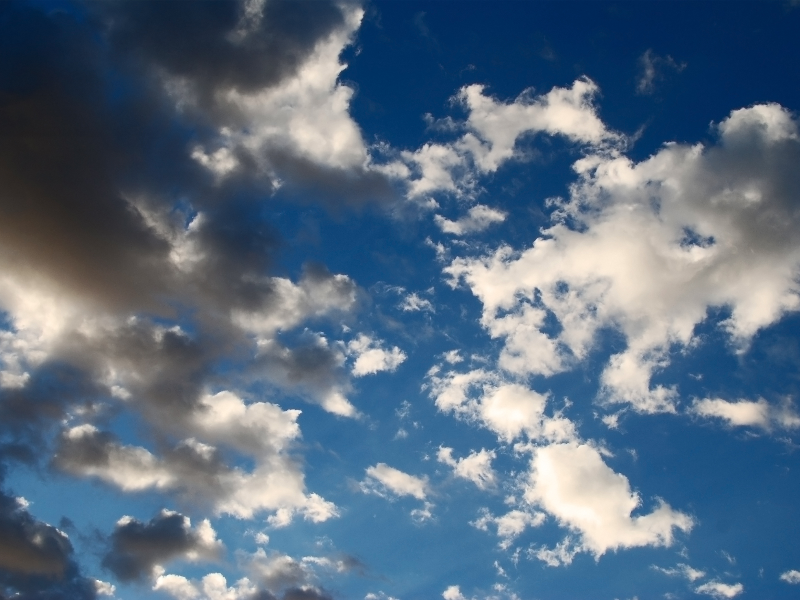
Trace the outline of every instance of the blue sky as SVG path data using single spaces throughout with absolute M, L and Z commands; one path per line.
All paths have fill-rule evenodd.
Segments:
M 800 584 L 798 447 L 800 380 L 800 96 L 792 68 L 800 58 L 797 2 L 305 2 L 248 0 L 239 2 L 8 2 L 0 5 L 0 462 L 0 597 L 24 599 L 331 600 L 500 600 L 795 597 Z

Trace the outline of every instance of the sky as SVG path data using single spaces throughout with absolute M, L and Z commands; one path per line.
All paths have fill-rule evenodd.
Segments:
M 261 0 L 191 2 L 31 0 L 0 5 L 0 600 L 479 600 L 795 598 L 800 592 L 800 132 L 800 5 L 796 2 L 646 2 Z

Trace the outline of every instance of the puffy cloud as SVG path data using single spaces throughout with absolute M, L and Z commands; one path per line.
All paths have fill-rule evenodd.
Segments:
M 714 598 L 733 598 L 740 594 L 744 591 L 744 587 L 741 583 L 731 584 L 726 584 L 716 580 L 701 585 L 694 589 L 696 593 L 708 595 Z
M 616 473 L 606 465 L 597 449 L 586 444 L 554 444 L 534 449 L 529 481 L 524 492 L 525 501 L 541 508 L 579 536 L 575 549 L 591 552 L 597 559 L 609 550 L 643 546 L 671 546 L 675 529 L 688 532 L 695 523 L 691 517 L 673 509 L 662 501 L 649 513 L 632 516 L 633 511 L 641 506 L 641 496 L 631 491 L 628 479 L 623 475 Z
M 211 573 L 206 575 L 198 582 L 194 582 L 180 575 L 168 574 L 162 574 L 158 576 L 153 586 L 153 590 L 164 592 L 179 600 L 275 600 L 272 594 L 260 592 L 247 578 L 243 578 L 236 582 L 235 586 L 228 587 L 226 578 L 221 573 Z
M 466 216 L 462 217 L 455 221 L 450 220 L 440 215 L 435 215 L 434 220 L 435 222 L 443 232 L 459 236 L 471 233 L 475 233 L 483 231 L 488 228 L 493 224 L 503 222 L 508 213 L 480 204 L 470 208 Z
M 11 595 L 22 597 L 74 598 L 78 600 L 94 600 L 97 592 L 94 580 L 83 576 L 76 562 L 72 545 L 65 533 L 54 527 L 37 519 L 27 510 L 28 504 L 24 499 L 15 497 L 0 489 L 0 590 Z
M 121 582 L 151 578 L 158 572 L 157 567 L 168 561 L 180 558 L 191 561 L 220 559 L 224 546 L 216 537 L 216 533 L 206 518 L 193 530 L 189 518 L 176 512 L 162 510 L 160 514 L 145 523 L 127 516 L 120 519 L 110 537 L 110 547 L 103 558 L 103 566 L 111 571 Z
M 351 371 L 355 377 L 359 377 L 385 371 L 393 372 L 405 361 L 406 355 L 400 348 L 395 346 L 389 350 L 382 348 L 379 341 L 374 340 L 367 335 L 361 334 L 355 339 L 348 343 L 348 351 L 356 357 Z
M 544 441 L 565 441 L 575 438 L 574 423 L 558 414 L 551 417 L 545 414 L 548 397 L 531 390 L 521 384 L 506 382 L 499 375 L 480 369 L 462 373 L 449 372 L 441 374 L 437 366 L 428 373 L 430 392 L 440 412 L 453 412 L 456 416 L 481 425 L 494 432 L 502 442 L 510 442 L 524 434 L 531 440 Z
M 456 585 L 451 585 L 442 593 L 442 597 L 446 600 L 466 600 L 466 597 L 462 594 L 460 590 L 460 586 Z
M 774 406 L 766 402 L 763 398 L 756 401 L 739 400 L 732 402 L 717 398 L 708 398 L 700 400 L 696 400 L 690 408 L 691 413 L 700 417 L 721 419 L 731 426 L 743 426 L 758 427 L 770 431 L 773 427 L 791 429 L 800 427 L 800 417 L 796 412 L 791 401 L 787 400 L 780 406 Z
M 570 88 L 555 87 L 546 94 L 534 96 L 532 90 L 527 90 L 512 102 L 505 103 L 486 95 L 482 85 L 468 85 L 458 92 L 456 99 L 463 104 L 469 115 L 464 126 L 466 133 L 457 140 L 448 144 L 427 143 L 414 152 L 406 151 L 400 155 L 417 173 L 408 180 L 408 194 L 412 199 L 442 191 L 461 196 L 475 188 L 475 173 L 494 173 L 503 163 L 521 155 L 516 146 L 521 136 L 541 133 L 564 136 L 571 141 L 599 147 L 619 145 L 623 140 L 619 135 L 609 131 L 596 114 L 593 99 L 598 90 L 596 84 L 586 78 L 575 81 Z M 501 212 L 477 205 L 464 222 L 452 222 L 440 217 L 437 221 L 444 231 L 458 235 L 483 229 L 492 222 L 500 220 Z
M 279 511 L 279 524 L 286 525 L 296 513 L 313 522 L 323 521 L 338 515 L 336 507 L 316 494 L 305 494 L 302 471 L 288 453 L 300 433 L 296 421 L 301 411 L 285 411 L 273 404 L 259 402 L 248 404 L 230 392 L 204 397 L 201 407 L 183 427 L 194 435 L 165 450 L 160 458 L 144 447 L 121 444 L 113 435 L 86 424 L 67 429 L 62 436 L 55 460 L 57 466 L 73 474 L 96 477 L 123 490 L 132 491 L 156 489 L 177 494 L 182 500 L 210 504 L 217 514 L 230 514 L 242 518 L 252 518 L 254 514 L 266 510 Z M 223 460 L 219 448 L 211 443 L 219 443 L 249 458 L 255 463 L 251 471 L 229 466 Z
M 780 580 L 790 584 L 800 584 L 800 571 L 796 570 L 788 570 L 780 575 Z
M 369 493 L 375 493 L 382 496 L 388 493 L 397 496 L 404 496 L 408 495 L 420 500 L 424 500 L 428 492 L 427 478 L 419 478 L 408 474 L 382 463 L 378 463 L 366 469 L 367 478 L 361 484 L 362 490 Z
M 793 192 L 799 184 L 800 142 L 795 121 L 788 111 L 773 103 L 734 111 L 716 127 L 720 141 L 709 147 L 669 143 L 643 162 L 634 162 L 615 152 L 590 154 L 573 165 L 579 177 L 566 200 L 553 201 L 552 223 L 529 248 L 517 253 L 506 246 L 483 258 L 456 258 L 445 270 L 455 284 L 462 280 L 483 303 L 482 323 L 492 335 L 505 341 L 500 365 L 511 373 L 548 375 L 565 370 L 586 357 L 600 328 L 615 327 L 626 337 L 627 348 L 609 359 L 601 378 L 601 398 L 610 403 L 625 403 L 642 412 L 675 412 L 676 387 L 650 384 L 653 373 L 668 364 L 670 347 L 693 344 L 695 327 L 706 319 L 710 309 L 726 307 L 731 314 L 721 325 L 741 351 L 756 332 L 800 307 L 795 277 L 800 260 L 800 239 Z M 550 322 L 554 318 L 559 327 L 554 331 Z
M 492 468 L 491 463 L 495 456 L 494 451 L 482 449 L 477 452 L 472 452 L 466 457 L 459 459 L 455 459 L 452 455 L 453 449 L 446 447 L 440 447 L 437 454 L 438 461 L 447 465 L 453 469 L 454 474 L 458 477 L 470 480 L 481 489 L 493 488 L 496 484 L 496 476 Z
M 494 516 L 485 507 L 481 512 L 481 516 L 470 524 L 481 530 L 487 531 L 490 524 L 494 525 L 497 531 L 497 535 L 500 539 L 499 546 L 503 549 L 508 549 L 513 543 L 516 538 L 528 527 L 537 527 L 543 523 L 546 517 L 544 513 L 533 511 L 534 512 L 515 509 L 501 516 Z

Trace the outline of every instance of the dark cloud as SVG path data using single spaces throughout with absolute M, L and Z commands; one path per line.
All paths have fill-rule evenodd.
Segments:
M 0 490 L 0 597 L 12 597 L 16 599 L 58 600 L 63 599 L 88 600 L 96 597 L 94 582 L 82 576 L 73 556 L 73 548 L 67 536 L 52 526 L 35 519 L 15 497 Z
M 323 590 L 312 587 L 304 587 L 302 588 L 295 588 L 287 590 L 283 595 L 282 600 L 333 600 L 333 597 Z
M 146 68 L 157 68 L 185 81 L 199 100 L 202 107 L 212 114 L 223 109 L 216 94 L 221 90 L 234 89 L 246 93 L 273 86 L 294 73 L 318 42 L 344 23 L 344 15 L 338 2 L 323 0 L 296 2 L 289 0 L 270 0 L 266 2 L 233 2 L 227 1 L 182 3 L 122 2 L 97 4 L 107 24 L 112 43 L 120 54 L 126 58 L 137 56 Z
M 199 536 L 196 530 L 191 529 L 188 519 L 179 513 L 163 511 L 146 523 L 132 519 L 117 525 L 110 537 L 110 547 L 102 561 L 103 566 L 108 569 L 121 581 L 126 582 L 144 579 L 152 574 L 153 567 L 194 552 L 209 558 L 214 558 L 214 552 Z

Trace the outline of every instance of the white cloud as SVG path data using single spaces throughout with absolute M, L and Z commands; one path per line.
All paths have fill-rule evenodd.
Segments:
M 657 571 L 669 576 L 680 576 L 692 582 L 693 582 L 706 576 L 705 572 L 694 568 L 689 565 L 680 562 L 675 568 L 664 568 L 653 565 L 652 568 Z
M 226 578 L 221 573 L 211 573 L 206 575 L 199 581 L 191 581 L 183 576 L 171 574 L 162 574 L 158 576 L 152 589 L 166 593 L 179 600 L 246 600 L 253 597 L 259 589 L 250 580 L 243 578 L 236 582 L 235 586 L 228 587 Z
M 418 176 L 408 181 L 408 196 L 414 199 L 440 191 L 460 196 L 472 191 L 476 184 L 473 169 L 479 173 L 495 172 L 505 162 L 520 156 L 515 144 L 523 135 L 541 133 L 566 136 L 571 141 L 599 147 L 618 144 L 623 140 L 618 135 L 608 131 L 597 115 L 592 101 L 599 88 L 588 79 L 579 79 L 569 88 L 554 88 L 545 95 L 536 96 L 528 89 L 512 102 L 504 103 L 485 94 L 483 85 L 472 85 L 462 88 L 455 98 L 463 104 L 469 115 L 465 124 L 466 134 L 450 144 L 425 144 L 414 152 L 406 151 L 401 154 L 402 159 L 417 170 Z M 453 222 L 442 219 L 440 226 L 456 227 Z
M 255 334 L 261 339 L 271 339 L 277 332 L 289 330 L 312 318 L 318 318 L 332 314 L 346 312 L 353 308 L 356 302 L 356 287 L 350 278 L 342 274 L 330 275 L 312 274 L 306 273 L 298 283 L 279 277 L 266 278 L 265 282 L 273 292 L 268 305 L 254 311 L 235 310 L 232 315 L 232 321 L 246 331 Z
M 408 474 L 383 463 L 379 463 L 366 469 L 367 478 L 361 484 L 362 490 L 368 493 L 375 493 L 379 495 L 384 495 L 388 492 L 396 496 L 404 496 L 409 495 L 422 501 L 426 498 L 428 485 L 427 478 L 419 478 Z
M 544 413 L 548 398 L 519 384 L 505 382 L 497 375 L 481 369 L 463 373 L 447 373 L 440 375 L 437 367 L 428 374 L 431 396 L 435 398 L 436 407 L 443 412 L 453 412 L 458 417 L 480 424 L 494 432 L 502 442 L 510 442 L 524 434 L 531 440 L 565 441 L 575 438 L 574 423 L 557 414 L 551 418 Z
M 100 580 L 94 579 L 95 590 L 98 595 L 105 596 L 111 596 L 113 597 L 116 591 L 116 586 L 108 582 Z
M 361 334 L 357 339 L 350 341 L 347 347 L 350 354 L 356 357 L 352 369 L 353 376 L 359 377 L 385 371 L 393 372 L 405 361 L 406 355 L 400 348 L 395 346 L 389 350 L 382 348 L 379 341 L 374 340 L 367 335 Z
M 689 410 L 691 414 L 707 418 L 717 418 L 727 422 L 731 426 L 742 426 L 759 427 L 766 430 L 770 430 L 774 427 L 792 429 L 800 426 L 800 417 L 795 410 L 793 404 L 788 400 L 778 407 L 771 405 L 763 399 L 756 401 L 739 400 L 735 402 L 731 402 L 717 398 L 712 399 L 708 398 L 695 401 Z
M 563 525 L 580 536 L 577 547 L 599 558 L 607 551 L 640 546 L 671 546 L 675 528 L 688 533 L 694 523 L 690 516 L 674 510 L 663 501 L 649 513 L 632 516 L 633 511 L 642 505 L 638 494 L 631 491 L 628 479 L 607 466 L 596 448 L 585 444 L 570 443 L 551 445 L 534 449 L 529 481 L 524 492 L 525 500 L 552 515 Z
M 225 391 L 201 399 L 201 410 L 195 411 L 183 428 L 194 437 L 184 439 L 172 450 L 159 457 L 142 447 L 121 444 L 87 423 L 67 429 L 56 462 L 64 469 L 76 475 L 96 477 L 125 491 L 161 490 L 211 503 L 216 514 L 228 514 L 241 518 L 251 518 L 261 511 L 279 511 L 282 516 L 278 523 L 287 524 L 296 513 L 313 522 L 323 521 L 338 515 L 336 506 L 313 493 L 306 495 L 302 471 L 289 452 L 300 435 L 296 421 L 301 411 L 282 409 L 274 404 L 259 402 L 247 404 L 233 393 Z M 239 452 L 253 461 L 252 471 L 220 464 L 217 446 L 211 444 L 218 444 Z
M 683 71 L 686 67 L 686 63 L 678 63 L 670 56 L 660 56 L 654 53 L 652 49 L 648 49 L 639 59 L 640 74 L 637 80 L 636 90 L 638 94 L 646 95 L 651 94 L 655 91 L 656 86 L 656 82 L 664 78 L 666 69 L 678 72 Z
M 788 570 L 780 575 L 780 580 L 790 584 L 800 584 L 800 571 L 796 570 Z
M 507 216 L 506 212 L 480 204 L 470 208 L 466 216 L 462 217 L 455 221 L 450 220 L 440 215 L 434 215 L 435 222 L 443 232 L 459 236 L 467 234 L 480 232 L 485 230 L 494 224 L 503 222 Z
M 424 311 L 433 313 L 435 310 L 431 302 L 426 299 L 421 297 L 416 293 L 409 293 L 403 300 L 400 305 L 400 307 L 403 311 L 408 312 Z
M 346 66 L 338 58 L 360 25 L 364 13 L 360 7 L 343 5 L 345 20 L 343 26 L 333 31 L 327 39 L 322 40 L 293 76 L 287 78 L 278 85 L 250 93 L 232 89 L 219 93 L 217 100 L 224 103 L 247 124 L 239 128 L 232 123 L 219 129 L 221 148 L 195 148 L 191 156 L 220 177 L 224 177 L 239 165 L 234 153 L 238 147 L 246 149 L 250 155 L 263 161 L 261 168 L 277 182 L 279 166 L 270 162 L 271 150 L 288 151 L 321 166 L 338 169 L 366 167 L 371 161 L 359 128 L 348 112 L 354 90 L 337 80 Z M 178 102 L 191 105 L 196 99 L 185 96 L 185 89 L 177 81 L 168 86 Z
M 446 447 L 440 447 L 437 454 L 438 461 L 451 467 L 456 476 L 472 481 L 475 485 L 481 489 L 492 488 L 496 486 L 496 476 L 492 468 L 491 463 L 495 456 L 494 451 L 489 451 L 482 449 L 477 452 L 471 452 L 467 457 L 459 459 L 454 459 L 452 455 L 453 449 Z
M 442 594 L 443 600 L 467 600 L 465 596 L 460 592 L 460 587 L 456 585 L 452 585 L 447 588 Z
M 796 276 L 800 263 L 800 216 L 793 208 L 800 154 L 797 126 L 789 111 L 773 103 L 735 111 L 717 127 L 719 142 L 713 146 L 669 144 L 638 164 L 614 152 L 592 154 L 574 163 L 579 179 L 571 188 L 569 199 L 553 201 L 552 224 L 530 248 L 517 252 L 505 246 L 482 258 L 457 258 L 445 270 L 454 284 L 463 281 L 483 303 L 482 323 L 493 336 L 505 340 L 500 366 L 516 375 L 549 375 L 564 370 L 586 357 L 600 328 L 612 327 L 624 334 L 628 347 L 610 358 L 601 377 L 601 398 L 609 403 L 627 403 L 640 412 L 675 412 L 676 388 L 668 385 L 651 385 L 652 373 L 668 365 L 670 348 L 693 344 L 695 326 L 706 319 L 710 308 L 728 307 L 731 315 L 721 324 L 735 346 L 742 351 L 756 332 L 778 321 L 786 313 L 800 308 Z M 545 316 L 555 317 L 562 329 L 556 334 L 549 329 Z
M 703 594 L 711 596 L 715 598 L 733 598 L 744 591 L 744 587 L 742 583 L 731 584 L 727 584 L 714 580 L 701 585 L 694 589 L 697 594 Z
M 486 508 L 481 510 L 481 516 L 470 524 L 483 531 L 488 531 L 490 524 L 495 526 L 497 531 L 497 535 L 500 539 L 499 546 L 503 549 L 508 549 L 516 538 L 528 527 L 538 527 L 544 522 L 546 515 L 538 511 L 512 510 L 505 514 L 497 517 L 491 514 Z

